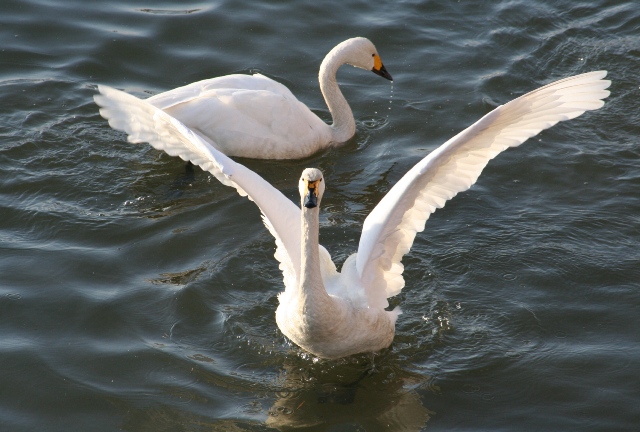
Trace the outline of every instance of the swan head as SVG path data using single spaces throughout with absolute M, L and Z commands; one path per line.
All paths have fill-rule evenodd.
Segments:
M 369 39 L 362 37 L 356 37 L 347 40 L 336 46 L 329 54 L 330 55 L 333 53 L 343 59 L 343 62 L 359 68 L 369 70 L 389 80 L 394 80 L 384 66 L 377 50 L 374 45 Z
M 302 205 L 305 208 L 310 209 L 318 207 L 324 192 L 325 186 L 322 172 L 316 168 L 306 168 L 302 174 L 299 183 L 299 189 Z

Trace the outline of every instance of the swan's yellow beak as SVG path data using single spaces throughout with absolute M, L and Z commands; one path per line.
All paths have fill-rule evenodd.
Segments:
M 384 66 L 379 55 L 377 54 L 373 54 L 374 62 L 374 67 L 372 68 L 372 72 L 389 80 L 393 80 L 392 76 L 390 75 Z
M 305 186 L 304 201 L 303 203 L 304 207 L 311 209 L 317 207 L 318 190 L 319 186 L 320 180 L 313 181 L 309 181 L 305 180 Z

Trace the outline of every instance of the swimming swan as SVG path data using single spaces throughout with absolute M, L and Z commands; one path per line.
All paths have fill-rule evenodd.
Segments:
M 262 212 L 264 223 L 274 237 L 277 245 L 275 256 L 283 273 L 285 289 L 279 296 L 276 320 L 283 333 L 306 351 L 323 358 L 337 358 L 361 352 L 374 352 L 391 345 L 399 308 L 387 312 L 388 298 L 398 294 L 404 286 L 402 258 L 409 250 L 417 233 L 423 231 L 428 216 L 458 193 L 468 189 L 477 179 L 489 160 L 508 148 L 518 146 L 529 138 L 559 122 L 577 117 L 586 111 L 600 108 L 609 94 L 605 70 L 570 77 L 545 86 L 498 107 L 422 159 L 397 182 L 365 219 L 357 253 L 347 258 L 339 274 L 325 248 L 319 245 L 319 208 L 326 185 L 322 173 L 317 169 L 305 169 L 299 181 L 301 208 L 252 171 L 228 158 L 178 120 L 148 103 L 125 93 L 104 87 L 96 98 L 105 117 L 125 106 L 139 121 L 114 125 L 125 129 L 132 143 L 149 142 L 153 147 L 198 165 L 257 204 Z
M 371 71 L 392 81 L 374 46 L 367 38 L 358 37 L 347 40 L 339 44 L 328 53 L 320 66 L 319 79 L 320 88 L 333 119 L 333 125 L 328 125 L 301 102 L 283 85 L 260 74 L 248 75 L 236 74 L 200 81 L 150 97 L 146 101 L 179 120 L 210 145 L 228 156 L 265 159 L 296 159 L 309 156 L 327 147 L 345 142 L 354 136 L 356 127 L 352 111 L 340 90 L 336 80 L 336 74 L 340 66 L 346 63 Z M 125 125 L 137 122 L 135 110 L 126 105 L 117 110 L 111 110 L 107 118 L 112 127 L 119 130 L 125 130 Z

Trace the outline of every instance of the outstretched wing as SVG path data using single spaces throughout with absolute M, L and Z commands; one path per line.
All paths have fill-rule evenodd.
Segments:
M 382 307 L 388 306 L 387 298 L 399 293 L 404 286 L 402 258 L 410 249 L 417 233 L 424 230 L 425 224 L 430 215 L 458 193 L 466 190 L 474 184 L 489 160 L 508 148 L 518 146 L 529 138 L 561 121 L 572 119 L 589 110 L 598 109 L 604 105 L 603 99 L 609 95 L 610 81 L 603 80 L 607 71 L 597 71 L 563 79 L 533 91 L 495 109 L 435 150 L 407 172 L 385 196 L 365 220 L 357 254 L 356 266 L 371 306 Z
M 277 248 L 275 256 L 279 260 L 286 284 L 299 279 L 297 274 L 300 268 L 300 209 L 290 200 L 258 175 L 242 165 L 235 162 L 217 150 L 198 134 L 188 128 L 178 120 L 145 101 L 123 92 L 106 86 L 98 86 L 99 94 L 94 96 L 94 100 L 100 107 L 100 114 L 109 121 L 110 127 L 128 133 L 128 142 L 137 143 L 147 142 L 157 149 L 191 162 L 212 174 L 224 184 L 235 188 L 241 196 L 246 196 L 257 204 L 262 213 L 265 224 L 276 240 Z

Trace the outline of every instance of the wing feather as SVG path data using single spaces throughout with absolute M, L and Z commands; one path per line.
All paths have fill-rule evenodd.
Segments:
M 428 218 L 435 210 L 444 206 L 447 201 L 473 185 L 488 162 L 498 154 L 510 147 L 516 147 L 531 137 L 561 121 L 572 119 L 589 110 L 598 109 L 604 105 L 603 99 L 609 95 L 610 81 L 604 80 L 607 71 L 597 71 L 562 79 L 533 91 L 495 109 L 445 143 L 422 160 L 403 176 L 393 188 L 388 192 L 365 220 L 356 259 L 356 268 L 367 293 L 369 304 L 373 307 L 388 307 L 387 298 L 399 293 L 404 286 L 402 258 L 410 249 L 417 233 L 423 231 Z
M 235 162 L 217 150 L 208 141 L 176 119 L 147 102 L 128 94 L 106 86 L 98 86 L 100 94 L 94 96 L 95 101 L 100 107 L 100 114 L 109 121 L 110 127 L 128 133 L 128 142 L 137 143 L 147 142 L 157 149 L 191 162 L 209 172 L 224 184 L 235 188 L 241 196 L 246 196 L 257 204 L 263 215 L 264 223 L 275 238 L 277 247 L 275 255 L 283 272 L 286 287 L 291 282 L 295 285 L 300 267 L 300 209 L 289 199 L 254 172 Z
M 259 74 L 248 75 L 242 74 L 234 74 L 204 80 L 196 82 L 164 92 L 146 99 L 147 102 L 163 110 L 166 110 L 178 104 L 182 104 L 204 96 L 208 93 L 221 89 L 252 90 L 264 90 L 287 97 L 295 98 L 289 89 L 285 86 L 263 75 Z

